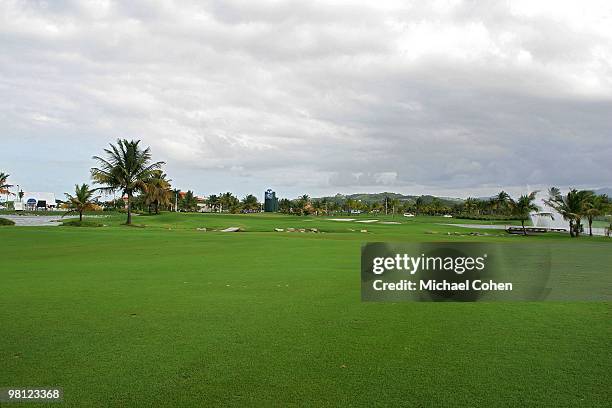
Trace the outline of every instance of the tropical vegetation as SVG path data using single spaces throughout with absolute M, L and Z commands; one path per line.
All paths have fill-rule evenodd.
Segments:
M 91 173 L 93 180 L 97 183 L 102 185 L 101 191 L 113 192 L 118 190 L 127 197 L 126 205 L 127 215 L 126 225 L 132 224 L 132 201 L 135 193 L 140 192 L 146 192 L 147 187 L 146 182 L 154 176 L 156 171 L 160 170 L 164 162 L 159 161 L 152 162 L 151 155 L 149 147 L 142 149 L 139 145 L 141 140 L 134 140 L 118 139 L 116 145 L 110 144 L 110 148 L 104 150 L 106 157 L 96 156 L 92 157 L 98 162 L 98 167 L 91 168 Z
M 65 193 L 67 200 L 63 206 L 68 210 L 63 216 L 75 213 L 79 213 L 79 222 L 83 221 L 83 211 L 93 210 L 97 207 L 95 201 L 98 198 L 94 196 L 96 189 L 91 189 L 88 184 L 84 183 L 80 185 L 75 185 L 75 191 L 74 195 L 67 193 Z

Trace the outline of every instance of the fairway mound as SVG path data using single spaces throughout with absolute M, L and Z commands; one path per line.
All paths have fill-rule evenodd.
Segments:
M 239 232 L 243 231 L 242 228 L 238 227 L 229 227 L 220 231 L 221 232 Z
M 68 221 L 64 221 L 59 225 L 61 226 L 76 227 L 104 227 L 105 225 L 101 223 L 95 221 L 87 220 L 80 221 L 78 220 L 66 220 Z
M 0 218 L 0 226 L 14 226 L 15 224 L 15 222 L 11 220 L 3 218 Z

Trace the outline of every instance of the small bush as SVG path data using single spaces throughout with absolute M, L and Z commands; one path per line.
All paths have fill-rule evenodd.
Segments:
M 15 222 L 11 220 L 3 218 L 0 218 L 0 226 L 11 226 L 15 225 Z
M 80 221 L 78 220 L 67 220 L 62 222 L 61 226 L 82 227 L 102 227 L 105 225 L 103 224 L 95 221 L 87 220 Z

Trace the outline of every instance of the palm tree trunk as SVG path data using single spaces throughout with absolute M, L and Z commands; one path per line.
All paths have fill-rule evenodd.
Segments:
M 570 220 L 569 223 L 570 237 L 574 237 L 574 227 L 573 220 Z
M 127 193 L 127 220 L 126 225 L 131 225 L 132 221 L 131 206 L 131 201 L 132 195 L 131 191 Z
M 79 211 L 79 222 L 82 222 L 83 216 L 83 211 Z
M 592 228 L 593 218 L 591 217 L 588 218 L 589 228 L 589 236 L 593 237 Z
M 525 219 L 521 219 L 521 221 L 523 233 L 524 236 L 527 236 L 524 220 Z

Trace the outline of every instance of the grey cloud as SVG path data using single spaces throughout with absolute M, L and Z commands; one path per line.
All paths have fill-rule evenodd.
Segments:
M 384 2 L 346 5 L 323 2 L 103 2 L 65 2 L 7 2 L 0 4 L 0 93 L 0 137 L 4 145 L 23 150 L 18 157 L 5 159 L 1 168 L 38 190 L 66 191 L 73 183 L 87 177 L 87 158 L 118 137 L 142 138 L 159 159 L 167 160 L 171 178 L 181 187 L 207 194 L 230 189 L 242 194 L 276 186 L 288 195 L 383 188 L 408 193 L 442 191 L 463 195 L 501 186 L 550 185 L 604 186 L 612 177 L 609 115 L 612 110 L 612 30 L 604 22 L 612 16 L 610 5 L 593 4 L 589 13 L 578 14 L 551 3 L 552 11 L 531 10 L 531 4 L 463 1 L 444 8 L 437 3 Z M 78 156 L 55 149 L 53 154 L 73 164 L 63 167 L 43 155 L 51 143 L 80 145 Z M 29 152 L 41 168 L 26 167 L 17 159 Z M 57 173 L 53 182 L 38 176 L 47 166 Z

